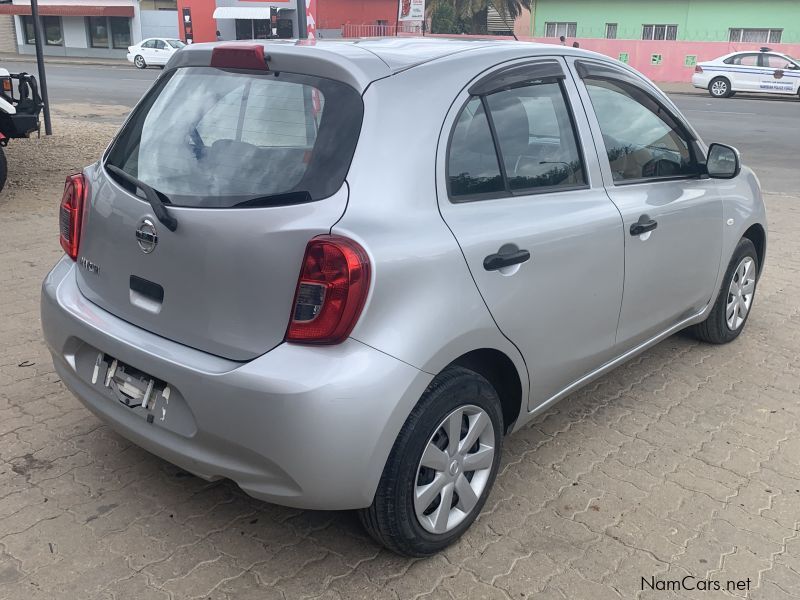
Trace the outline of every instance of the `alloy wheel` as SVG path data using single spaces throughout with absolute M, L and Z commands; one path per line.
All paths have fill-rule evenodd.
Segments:
M 430 533 L 443 534 L 457 527 L 475 508 L 488 482 L 495 459 L 495 434 L 491 419 L 483 409 L 472 404 L 455 409 L 442 420 L 427 443 L 417 468 L 414 493 L 414 509 L 420 525 Z
M 721 80 L 717 80 L 712 85 L 712 93 L 716 96 L 725 96 L 728 92 L 728 87 L 727 83 Z
M 144 60 L 141 56 L 137 56 L 135 59 L 135 64 L 139 69 L 144 68 L 145 65 Z
M 732 331 L 737 330 L 744 322 L 752 304 L 756 284 L 755 261 L 749 256 L 745 256 L 736 268 L 733 274 L 729 287 L 725 315 L 728 328 Z

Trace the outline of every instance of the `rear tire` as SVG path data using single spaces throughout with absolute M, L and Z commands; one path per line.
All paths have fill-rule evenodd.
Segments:
M 7 163 L 5 155 L 2 147 L 0 147 L 0 192 L 2 192 L 7 179 Z
M 730 343 L 740 335 L 752 310 L 758 278 L 758 257 L 753 241 L 743 237 L 737 245 L 724 276 L 721 288 L 712 310 L 705 321 L 691 327 L 688 331 L 701 341 L 714 344 Z M 743 289 L 750 292 L 748 300 L 748 294 L 736 294 Z M 743 306 L 746 306 L 746 311 L 742 314 Z
M 731 84 L 727 78 L 723 77 L 715 77 L 709 84 L 708 90 L 711 96 L 717 98 L 727 98 L 732 95 Z
M 142 69 L 146 69 L 147 65 L 144 59 L 141 55 L 136 55 L 134 59 L 134 64 L 137 68 Z
M 486 379 L 474 372 L 460 367 L 450 367 L 434 379 L 408 417 L 399 434 L 385 466 L 372 505 L 359 511 L 359 517 L 366 530 L 378 543 L 399 554 L 418 557 L 430 556 L 450 545 L 466 531 L 481 511 L 495 479 L 499 465 L 504 431 L 501 405 L 497 392 Z M 449 431 L 455 432 L 459 438 L 452 443 Z

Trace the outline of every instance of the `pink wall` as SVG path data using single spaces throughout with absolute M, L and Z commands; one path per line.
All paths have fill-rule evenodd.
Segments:
M 697 56 L 697 62 L 709 60 L 732 52 L 746 50 L 758 50 L 763 44 L 715 42 L 668 41 L 616 40 L 589 38 L 569 41 L 570 45 L 576 40 L 582 49 L 591 50 L 618 59 L 621 53 L 628 53 L 628 63 L 655 82 L 690 82 L 694 67 L 685 65 L 685 56 L 692 55 Z M 800 58 L 800 44 L 770 44 L 769 48 Z M 518 36 L 520 41 L 540 42 L 551 44 L 560 44 L 552 38 L 535 38 Z M 661 62 L 657 66 L 651 63 L 652 54 L 661 54 Z M 491 39 L 513 39 L 508 37 L 494 37 Z M 484 36 L 459 36 L 463 37 L 486 37 Z

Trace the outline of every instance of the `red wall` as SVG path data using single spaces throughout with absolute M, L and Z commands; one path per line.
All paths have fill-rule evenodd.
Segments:
M 317 29 L 340 29 L 344 23 L 365 24 L 374 24 L 379 20 L 387 21 L 391 26 L 396 24 L 398 12 L 398 0 L 317 0 Z
M 177 0 L 178 18 L 179 21 L 178 26 L 179 37 L 185 42 L 183 22 L 183 8 L 187 7 L 191 9 L 191 13 L 193 34 L 193 43 L 216 41 L 216 22 L 213 17 L 213 13 L 216 7 L 216 0 Z

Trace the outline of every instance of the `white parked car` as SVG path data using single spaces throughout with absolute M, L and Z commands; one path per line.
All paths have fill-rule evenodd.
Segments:
M 692 78 L 693 85 L 698 88 L 707 89 L 712 96 L 719 98 L 727 98 L 738 92 L 753 92 L 796 95 L 800 90 L 800 62 L 785 54 L 775 52 L 768 48 L 762 48 L 761 51 L 748 51 L 732 53 L 710 61 L 698 63 Z
M 135 45 L 128 47 L 127 60 L 132 63 L 138 68 L 143 69 L 150 65 L 154 65 L 164 67 L 173 54 L 186 45 L 184 42 L 178 39 L 166 38 L 148 38 Z

